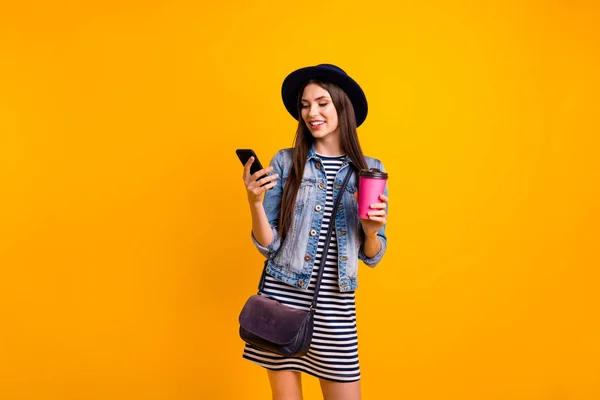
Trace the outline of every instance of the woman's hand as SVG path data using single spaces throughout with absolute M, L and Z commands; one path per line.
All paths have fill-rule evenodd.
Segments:
M 371 211 L 368 212 L 369 219 L 364 219 L 360 218 L 363 229 L 366 236 L 376 235 L 379 230 L 386 224 L 387 220 L 387 216 L 386 212 L 388 199 L 389 198 L 382 194 L 378 198 L 383 202 L 379 203 L 371 204 L 370 207 Z M 354 195 L 356 201 L 358 202 L 358 194 L 356 191 Z
M 272 181 L 280 175 L 277 174 L 270 175 L 258 180 L 257 178 L 267 174 L 273 170 L 273 167 L 264 168 L 251 175 L 250 174 L 250 169 L 255 157 L 251 157 L 244 166 L 243 178 L 247 191 L 248 200 L 250 204 L 262 203 L 263 193 L 267 190 L 272 188 L 277 185 L 277 181 Z M 268 182 L 271 182 L 264 186 L 262 188 L 261 185 Z

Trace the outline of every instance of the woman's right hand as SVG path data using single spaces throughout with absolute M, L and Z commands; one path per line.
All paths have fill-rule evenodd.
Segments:
M 278 184 L 275 180 L 279 175 L 277 174 L 269 175 L 259 180 L 257 178 L 267 174 L 273 170 L 273 167 L 264 168 L 251 175 L 250 174 L 250 169 L 255 157 L 251 157 L 244 166 L 243 178 L 247 191 L 248 201 L 252 204 L 261 203 L 262 201 L 263 193 L 267 190 L 272 188 Z M 261 185 L 268 182 L 270 182 L 266 185 L 261 187 Z

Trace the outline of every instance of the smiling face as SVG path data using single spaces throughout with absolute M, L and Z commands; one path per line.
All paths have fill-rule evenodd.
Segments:
M 309 83 L 304 90 L 301 99 L 301 116 L 312 135 L 316 139 L 322 139 L 329 136 L 339 136 L 338 121 L 338 114 L 328 91 L 315 83 Z

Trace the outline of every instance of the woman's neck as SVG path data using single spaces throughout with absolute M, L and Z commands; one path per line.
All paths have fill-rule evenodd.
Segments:
M 321 138 L 315 139 L 314 146 L 315 152 L 325 156 L 336 156 L 343 155 L 344 153 L 340 143 L 339 138 L 329 138 Z

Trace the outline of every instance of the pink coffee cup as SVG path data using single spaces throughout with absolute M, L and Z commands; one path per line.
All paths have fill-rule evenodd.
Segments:
M 370 208 L 370 204 L 381 203 L 379 196 L 384 193 L 384 191 L 388 177 L 387 173 L 375 168 L 364 169 L 359 172 L 358 206 L 358 213 L 360 218 L 365 219 L 369 219 L 368 212 L 375 210 Z

